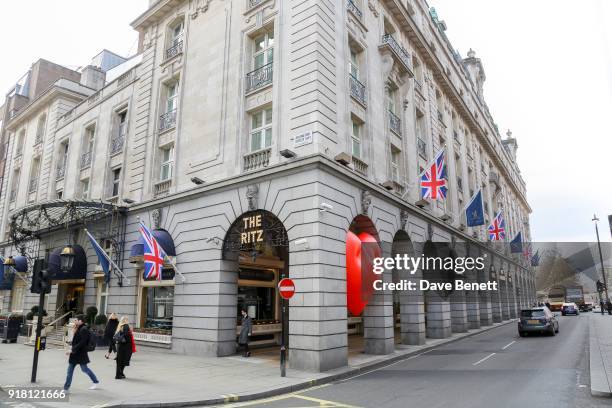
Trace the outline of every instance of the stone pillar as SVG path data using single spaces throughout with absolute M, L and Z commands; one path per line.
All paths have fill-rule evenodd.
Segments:
M 450 304 L 448 300 L 444 299 L 435 291 L 428 291 L 425 295 L 427 299 L 426 310 L 426 336 L 430 338 L 445 338 L 450 337 L 452 333 L 451 328 L 451 315 Z
M 467 317 L 469 329 L 477 329 L 481 327 L 480 306 L 479 300 L 478 291 L 470 291 L 472 290 L 466 292 Z
M 500 280 L 500 296 L 501 308 L 502 320 L 509 320 L 509 303 L 508 292 L 507 275 L 504 280 Z
M 467 308 L 464 291 L 455 291 L 450 295 L 451 328 L 452 332 L 459 333 L 466 332 L 468 328 Z
M 400 301 L 400 326 L 401 340 L 402 344 L 417 345 L 425 344 L 426 338 L 425 315 L 424 298 L 423 294 L 420 290 L 410 291 L 400 291 L 399 297 Z M 410 278 L 407 280 L 415 282 L 418 288 L 418 280 L 422 277 Z

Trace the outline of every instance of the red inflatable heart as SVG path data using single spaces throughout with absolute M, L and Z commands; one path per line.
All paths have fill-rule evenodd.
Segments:
M 354 316 L 360 315 L 368 303 L 374 290 L 373 286 L 373 282 L 377 279 L 377 275 L 373 273 L 373 259 L 381 256 L 381 250 L 375 238 L 370 234 L 363 232 L 357 235 L 349 231 L 346 238 L 347 302 L 347 307 L 350 313 Z

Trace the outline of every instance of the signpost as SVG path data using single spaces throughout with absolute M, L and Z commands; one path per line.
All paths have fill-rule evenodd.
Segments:
M 281 348 L 280 361 L 281 377 L 286 377 L 286 352 L 285 339 L 286 333 L 285 324 L 287 320 L 286 312 L 287 306 L 287 302 L 295 293 L 295 284 L 290 278 L 284 278 L 279 281 L 278 286 L 279 294 L 281 297 L 281 306 L 282 304 L 281 313 Z

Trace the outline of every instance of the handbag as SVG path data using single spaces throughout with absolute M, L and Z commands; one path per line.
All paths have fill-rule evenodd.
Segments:
M 127 341 L 124 334 L 121 332 L 118 332 L 113 336 L 113 340 L 116 344 L 117 343 L 125 344 Z

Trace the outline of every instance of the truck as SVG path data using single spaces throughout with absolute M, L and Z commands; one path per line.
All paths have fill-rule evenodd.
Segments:
M 585 304 L 584 294 L 582 286 L 575 286 L 571 287 L 566 287 L 566 294 L 565 298 L 567 303 L 574 303 L 581 309 L 579 310 L 584 310 Z

